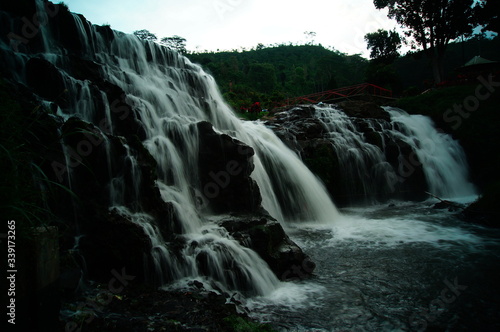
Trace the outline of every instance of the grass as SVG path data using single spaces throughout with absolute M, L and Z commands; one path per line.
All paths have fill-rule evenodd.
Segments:
M 232 331 L 239 332 L 274 332 L 276 331 L 266 324 L 261 324 L 250 321 L 238 316 L 232 315 L 231 316 L 224 318 L 224 322 L 229 325 Z
M 68 188 L 51 180 L 44 172 L 41 165 L 45 156 L 43 154 L 48 151 L 50 142 L 44 142 L 37 133 L 48 131 L 47 125 L 42 116 L 46 111 L 38 105 L 27 102 L 25 97 L 0 78 L 0 98 L 2 102 L 0 106 L 0 157 L 2 161 L 0 165 L 0 172 L 2 176 L 0 180 L 0 214 L 9 220 L 16 220 L 21 234 L 29 234 L 22 229 L 34 227 L 47 226 L 58 224 L 57 219 L 49 207 L 48 199 L 55 190 L 62 190 L 69 194 L 75 196 Z

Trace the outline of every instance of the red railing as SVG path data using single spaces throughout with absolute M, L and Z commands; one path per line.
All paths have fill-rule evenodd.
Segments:
M 309 103 L 329 102 L 340 99 L 351 98 L 355 96 L 365 95 L 380 96 L 378 97 L 392 98 L 392 91 L 378 86 L 373 84 L 367 83 L 360 84 L 342 88 L 316 93 L 287 99 L 284 103 L 284 105 L 291 105 Z

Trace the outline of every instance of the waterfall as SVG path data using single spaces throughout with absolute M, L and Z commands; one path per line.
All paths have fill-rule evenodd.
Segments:
M 475 188 L 469 180 L 468 166 L 465 154 L 459 143 L 449 135 L 438 131 L 430 118 L 420 115 L 410 115 L 402 110 L 391 107 L 383 108 L 388 114 L 387 119 L 349 117 L 338 106 L 315 106 L 314 117 L 319 120 L 326 130 L 325 137 L 331 141 L 343 182 L 338 185 L 345 186 L 341 191 L 347 196 L 362 196 L 369 199 L 384 197 L 399 198 L 395 193 L 397 185 L 403 191 L 417 189 L 408 185 L 421 169 L 425 183 L 421 183 L 417 187 L 422 194 L 426 190 L 440 197 L 447 198 L 455 198 L 475 195 Z
M 133 176 L 131 180 L 123 174 L 117 175 L 104 185 L 111 203 L 110 210 L 141 227 L 151 240 L 153 268 L 159 283 L 186 278 L 206 278 L 223 290 L 237 289 L 255 294 L 266 294 L 279 286 L 279 280 L 257 253 L 241 245 L 223 228 L 210 221 L 199 208 L 192 191 L 202 193 L 198 172 L 199 136 L 195 124 L 206 120 L 213 125 L 216 132 L 226 134 L 243 142 L 255 150 L 253 178 L 260 188 L 263 207 L 281 223 L 304 220 L 332 223 L 338 214 L 326 191 L 314 175 L 304 166 L 299 157 L 282 143 L 271 130 L 261 124 L 240 121 L 224 101 L 213 78 L 186 58 L 167 48 L 154 43 L 141 41 L 137 37 L 110 30 L 111 37 L 78 15 L 71 14 L 78 36 L 72 42 L 75 49 L 89 65 L 98 64 L 101 77 L 125 91 L 124 101 L 132 106 L 135 117 L 140 119 L 145 138 L 142 143 L 156 161 L 158 178 L 156 184 L 163 200 L 172 205 L 181 223 L 181 237 L 186 245 L 182 251 L 182 259 L 173 254 L 151 216 L 141 211 L 139 206 L 128 205 L 126 197 L 138 197 L 141 179 L 138 162 L 131 152 L 132 148 L 125 143 L 125 166 Z M 2 57 L 16 63 L 16 67 L 25 68 L 30 58 L 41 58 L 49 62 L 59 71 L 65 86 L 65 108 L 57 108 L 57 115 L 65 119 L 76 116 L 102 129 L 104 123 L 112 135 L 112 112 L 116 111 L 109 108 L 116 101 L 111 101 L 88 80 L 78 78 L 68 64 L 68 50 L 59 48 L 57 41 L 53 40 L 57 34 L 44 26 L 39 32 L 43 43 L 39 54 L 20 53 L 2 40 Z M 106 166 L 111 176 L 111 143 L 102 130 L 103 146 L 107 155 Z M 72 164 L 78 164 L 66 150 L 66 174 L 71 185 Z M 12 76 L 27 85 L 28 77 L 12 68 Z M 105 119 L 98 118 L 99 112 L 104 106 Z M 44 1 L 38 0 L 38 10 L 42 12 Z M 9 27 L 9 17 L 2 15 L 3 22 Z M 137 192 L 125 194 L 124 190 L 134 190 Z
M 393 126 L 392 134 L 406 142 L 412 147 L 422 164 L 430 192 L 441 197 L 452 198 L 471 196 L 475 195 L 476 191 L 473 184 L 469 181 L 468 166 L 465 154 L 460 144 L 449 135 L 438 131 L 430 118 L 420 115 L 410 115 L 402 110 L 394 108 L 388 107 L 385 109 L 390 113 Z

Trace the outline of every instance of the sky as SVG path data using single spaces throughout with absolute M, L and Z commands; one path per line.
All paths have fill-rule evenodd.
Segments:
M 191 51 L 249 49 L 260 43 L 267 45 L 286 43 L 301 44 L 311 42 L 335 49 L 348 54 L 359 54 L 368 57 L 364 35 L 382 28 L 388 30 L 396 27 L 396 23 L 388 19 L 385 11 L 376 10 L 372 0 L 306 0 L 300 1 L 266 0 L 84 0 L 64 0 L 72 12 L 83 14 L 93 24 L 109 24 L 114 29 L 127 33 L 131 33 L 136 30 L 146 29 L 157 35 L 159 39 L 176 35 L 187 39 L 187 49 Z M 316 32 L 314 39 L 306 38 L 305 31 Z

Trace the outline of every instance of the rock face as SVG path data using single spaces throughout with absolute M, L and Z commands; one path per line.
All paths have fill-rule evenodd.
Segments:
M 258 212 L 261 208 L 261 198 L 259 188 L 255 182 L 250 176 L 254 168 L 252 157 L 254 154 L 254 150 L 245 144 L 225 134 L 217 134 L 210 123 L 206 122 L 201 122 L 197 125 L 200 146 L 199 153 L 199 171 L 202 191 L 199 197 L 206 206 L 215 213 L 244 212 Z
M 236 215 L 231 217 L 223 219 L 220 224 L 225 228 L 242 244 L 256 251 L 270 267 L 280 280 L 286 281 L 306 278 L 312 274 L 316 266 L 314 262 L 288 237 L 279 223 L 268 216 L 263 215 L 259 218 L 249 215 Z
M 375 201 L 383 202 L 391 198 L 416 200 L 425 199 L 426 181 L 422 166 L 411 146 L 400 138 L 389 133 L 393 130 L 390 120 L 390 116 L 385 110 L 373 103 L 362 101 L 348 101 L 338 104 L 338 118 L 321 118 L 312 106 L 303 105 L 282 108 L 275 110 L 273 116 L 266 123 L 290 148 L 298 152 L 305 163 L 324 183 L 337 206 L 371 203 Z M 329 126 L 333 122 L 337 122 L 335 126 Z
M 3 1 L 0 5 L 0 42 L 0 72 L 12 89 L 22 91 L 14 97 L 20 102 L 23 116 L 34 117 L 28 134 L 30 147 L 34 151 L 30 157 L 43 174 L 42 192 L 37 199 L 41 205 L 49 207 L 53 218 L 60 225 L 62 257 L 74 256 L 87 278 L 106 283 L 110 281 L 110 271 L 125 268 L 135 281 L 153 283 L 152 232 L 159 232 L 167 250 L 179 255 L 186 243 L 182 238 L 183 228 L 173 204 L 163 201 L 157 182 L 159 177 L 157 162 L 143 144 L 147 137 L 137 105 L 126 96 L 124 90 L 112 82 L 117 77 L 106 75 L 110 69 L 102 59 L 108 56 L 94 52 L 97 43 L 111 44 L 118 35 L 108 27 L 94 27 L 82 15 L 73 15 L 65 5 L 55 5 L 48 1 L 23 0 L 16 2 Z M 229 136 L 217 133 L 209 122 L 192 122 L 193 137 L 199 137 L 198 170 L 198 183 L 190 183 L 200 204 L 198 213 L 208 212 L 218 214 L 241 213 L 263 213 L 259 188 L 250 176 L 254 168 L 252 148 Z M 295 264 L 301 265 L 305 256 L 298 247 L 288 239 L 279 224 L 273 222 L 256 228 L 251 225 L 255 218 L 250 218 L 247 227 L 256 251 L 275 267 L 276 274 L 283 274 Z M 144 47 L 147 61 L 152 62 L 164 55 L 157 46 Z M 163 67 L 178 65 L 177 55 L 166 52 Z M 189 94 L 205 87 L 189 76 Z M 34 24 L 32 18 L 42 18 L 40 10 L 46 12 L 45 22 Z M 49 48 L 57 57 L 57 62 L 44 54 Z M 113 66 L 120 67 L 122 60 L 112 55 Z M 167 133 L 168 139 L 177 145 L 175 133 Z M 146 227 L 141 226 L 141 217 L 152 221 Z

